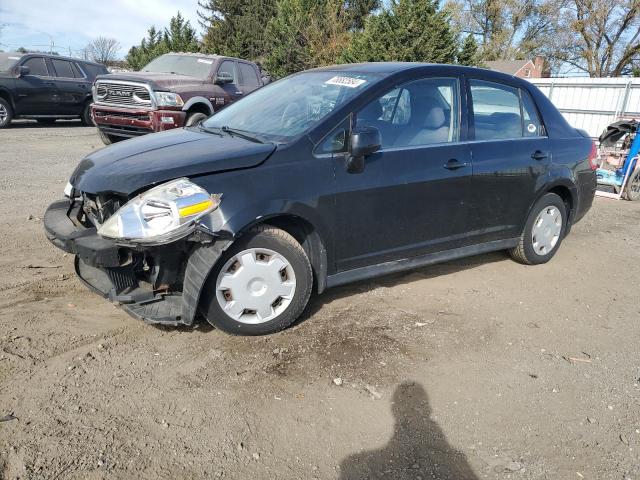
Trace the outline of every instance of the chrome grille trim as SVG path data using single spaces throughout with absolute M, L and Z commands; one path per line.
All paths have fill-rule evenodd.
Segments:
M 155 108 L 155 100 L 151 89 L 147 84 L 133 82 L 113 80 L 97 80 L 94 89 L 94 103 L 100 105 L 121 107 L 128 108 Z

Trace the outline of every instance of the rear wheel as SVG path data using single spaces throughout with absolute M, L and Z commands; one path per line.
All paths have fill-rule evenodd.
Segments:
M 193 112 L 187 116 L 185 123 L 185 126 L 194 126 L 196 125 L 203 120 L 204 120 L 208 117 L 206 114 L 199 112 Z
M 302 246 L 290 235 L 282 230 L 268 226 L 261 226 L 249 231 L 227 250 L 211 273 L 205 285 L 202 309 L 209 323 L 225 332 L 241 335 L 261 335 L 277 332 L 291 325 L 303 311 L 309 299 L 313 282 L 310 262 Z
M 0 98 L 0 128 L 5 128 L 9 126 L 13 118 L 13 112 L 11 106 L 8 101 L 3 98 Z
M 87 102 L 84 107 L 81 115 L 81 119 L 82 123 L 86 126 L 95 126 L 95 123 L 92 117 L 91 112 L 91 103 Z
M 627 200 L 634 201 L 640 199 L 640 166 L 638 166 L 628 179 L 627 184 L 625 188 L 625 196 Z
M 534 205 L 526 222 L 524 230 L 516 247 L 510 250 L 511 257 L 521 263 L 530 265 L 546 263 L 555 255 L 563 239 L 566 227 L 567 211 L 565 204 L 561 197 L 553 193 L 547 193 Z
M 105 145 L 108 145 L 124 140 L 124 138 L 112 135 L 105 133 L 100 130 L 98 130 L 98 134 L 101 139 Z

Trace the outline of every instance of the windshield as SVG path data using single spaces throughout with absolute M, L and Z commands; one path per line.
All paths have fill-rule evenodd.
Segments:
M 5 53 L 0 53 L 0 71 L 8 71 L 12 69 L 16 64 L 21 57 L 21 54 Z
M 162 73 L 172 73 L 190 76 L 204 80 L 209 76 L 214 60 L 210 58 L 181 55 L 163 55 L 153 60 L 142 69 L 143 72 Z
M 321 71 L 317 72 L 307 72 L 291 76 L 262 88 L 243 99 L 232 104 L 215 114 L 203 123 L 204 128 L 219 128 L 226 127 L 250 133 L 272 140 L 285 142 L 297 136 L 312 127 L 346 102 L 378 80 L 381 76 L 361 73 Z

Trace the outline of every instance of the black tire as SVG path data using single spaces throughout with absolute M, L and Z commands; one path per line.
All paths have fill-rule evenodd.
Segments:
M 625 188 L 625 198 L 630 201 L 636 201 L 640 199 L 640 166 L 637 166 L 634 171 L 627 180 L 627 184 Z
M 200 112 L 194 112 L 190 114 L 186 118 L 185 122 L 185 126 L 189 127 L 197 125 L 200 121 L 204 120 L 209 117 L 205 114 Z
M 566 232 L 567 216 L 567 209 L 565 204 L 561 197 L 553 193 L 547 193 L 535 203 L 528 217 L 522 234 L 516 247 L 512 248 L 509 252 L 513 259 L 523 264 L 532 265 L 542 264 L 548 262 L 555 254 L 559 248 Z M 535 221 L 543 211 L 552 207 L 557 208 L 561 215 L 561 226 L 558 239 L 554 246 L 549 251 L 544 254 L 540 254 L 535 251 L 533 237 L 532 233 Z
M 98 129 L 98 134 L 100 138 L 105 145 L 110 145 L 118 142 L 124 140 L 124 139 L 125 138 L 107 134 Z
M 311 294 L 313 283 L 312 269 L 308 258 L 302 246 L 290 235 L 286 232 L 271 226 L 264 225 L 253 228 L 234 243 L 223 255 L 212 270 L 203 288 L 201 310 L 208 322 L 215 327 L 228 333 L 236 335 L 263 335 L 278 332 L 288 327 L 300 316 L 307 304 Z M 221 270 L 227 261 L 242 251 L 254 248 L 262 248 L 274 251 L 285 258 L 293 269 L 296 281 L 295 290 L 291 301 L 284 311 L 274 318 L 263 323 L 253 324 L 243 323 L 232 318 L 223 311 L 216 297 L 216 283 Z
M 13 111 L 9 102 L 3 98 L 0 97 L 0 129 L 5 128 L 9 126 L 13 118 Z
M 82 124 L 86 126 L 95 127 L 95 123 L 91 114 L 91 102 L 86 102 L 81 115 L 81 120 Z
M 40 118 L 35 120 L 42 125 L 54 125 L 57 119 L 55 118 Z

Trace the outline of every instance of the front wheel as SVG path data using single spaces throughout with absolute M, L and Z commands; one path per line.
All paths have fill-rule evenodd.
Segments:
M 561 197 L 553 193 L 548 193 L 536 202 L 527 219 L 524 230 L 516 247 L 510 250 L 511 257 L 521 263 L 531 265 L 546 263 L 555 255 L 562 241 L 565 232 L 568 213 L 564 202 Z
M 205 113 L 195 112 L 188 115 L 185 122 L 185 126 L 190 127 L 190 126 L 194 126 L 201 122 L 209 117 Z
M 302 313 L 310 297 L 313 282 L 311 265 L 303 248 L 293 237 L 284 231 L 270 226 L 261 226 L 253 229 L 243 236 L 226 251 L 212 271 L 204 287 L 202 310 L 209 323 L 228 333 L 240 335 L 260 335 L 274 333 L 291 325 Z
M 9 102 L 0 96 L 0 129 L 5 128 L 9 126 L 12 120 L 13 116 L 13 111 Z
M 112 135 L 107 134 L 103 132 L 100 130 L 98 130 L 98 134 L 101 139 L 105 145 L 110 145 L 117 142 L 124 140 L 124 138 Z

